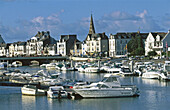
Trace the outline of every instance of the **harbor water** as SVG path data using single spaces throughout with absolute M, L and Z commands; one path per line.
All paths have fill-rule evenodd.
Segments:
M 138 97 L 115 98 L 108 98 L 86 99 L 79 99 L 75 100 L 69 99 L 51 99 L 46 97 L 48 96 L 26 96 L 21 94 L 21 87 L 0 86 L 0 110 L 169 110 L 170 106 L 170 82 L 166 82 L 157 80 L 149 79 L 144 79 L 140 77 L 134 77 L 130 76 L 132 77 L 122 77 L 120 81 L 124 84 L 133 84 L 137 86 L 139 88 L 140 92 L 140 96 Z M 85 80 L 90 81 L 92 82 L 101 80 L 106 73 L 89 73 L 69 72 L 61 72 L 61 77 L 63 78 L 79 80 Z M 36 67 L 31 67 L 26 66 L 22 67 L 19 67 L 20 70 L 34 73 L 41 69 L 42 68 Z M 48 72 L 54 73 L 57 71 L 53 70 L 52 70 Z

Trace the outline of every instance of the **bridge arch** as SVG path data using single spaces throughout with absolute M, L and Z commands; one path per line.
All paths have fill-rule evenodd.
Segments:
M 14 61 L 13 63 L 12 61 L 12 66 L 16 67 L 21 66 L 24 64 L 20 61 Z
M 31 62 L 30 60 L 30 66 L 39 66 L 40 62 L 36 60 L 32 60 Z

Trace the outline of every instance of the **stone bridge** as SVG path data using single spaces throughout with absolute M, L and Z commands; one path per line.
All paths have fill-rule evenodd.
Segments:
M 53 60 L 59 61 L 68 60 L 68 57 L 62 56 L 45 56 L 41 57 L 1 57 L 0 60 L 2 62 L 7 62 L 11 64 L 13 64 L 11 63 L 18 61 L 16 62 L 21 62 L 22 64 L 22 66 L 27 66 L 31 64 L 31 62 L 37 61 L 38 63 L 39 61 L 39 65 L 43 64 L 44 63 L 49 63 Z

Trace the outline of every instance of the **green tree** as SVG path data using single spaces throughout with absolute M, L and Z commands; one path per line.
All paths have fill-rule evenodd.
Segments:
M 142 38 L 139 34 L 134 35 L 136 36 L 132 36 L 132 39 L 128 42 L 127 47 L 128 52 L 132 55 L 144 55 L 145 51 L 144 53 L 144 46 Z
M 154 51 L 150 51 L 149 53 L 148 51 L 148 56 L 156 56 L 158 54 Z
M 141 55 L 139 56 L 144 55 L 144 49 L 142 47 L 138 47 L 135 51 L 136 55 Z

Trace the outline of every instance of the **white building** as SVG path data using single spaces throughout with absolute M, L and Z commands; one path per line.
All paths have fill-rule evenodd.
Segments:
M 148 34 L 148 33 L 132 32 L 128 32 L 126 33 L 118 33 L 114 35 L 110 34 L 109 43 L 109 56 L 112 57 L 124 57 L 127 53 L 127 43 L 133 38 L 131 37 L 136 37 L 138 34 L 141 38 L 142 36 L 143 42 L 144 42 Z
M 96 54 L 96 55 L 100 53 L 102 53 L 106 55 L 108 54 L 109 47 L 108 46 L 108 38 L 105 33 L 95 33 L 95 29 L 94 27 L 92 15 L 91 14 L 91 18 L 89 32 L 87 36 L 82 45 L 82 52 L 83 56 L 85 54 L 92 55 Z
M 14 52 L 15 50 L 14 43 L 11 43 L 9 46 L 9 57 L 14 57 Z
M 7 58 L 9 54 L 8 51 L 9 44 L 1 43 L 0 46 L 0 56 L 2 57 L 6 57 L 7 55 Z
M 147 37 L 147 38 L 145 42 L 145 55 L 148 55 L 148 52 L 153 51 L 154 51 L 159 55 L 161 56 L 161 54 L 163 50 L 163 45 L 166 45 L 164 44 L 162 43 L 164 42 L 170 42 L 166 40 L 170 39 L 167 37 L 166 39 L 165 37 L 170 35 L 168 34 L 167 36 L 167 33 L 161 32 L 154 32 L 156 33 L 150 32 L 148 36 Z
M 97 34 L 93 33 L 95 34 L 88 34 L 87 37 L 84 42 L 86 43 L 86 46 L 85 51 L 87 54 L 91 54 L 91 55 L 96 53 L 100 53 L 107 54 L 109 46 L 108 48 L 108 37 L 104 34 L 106 33 L 95 33 Z
M 61 34 L 60 39 L 57 43 L 57 54 L 60 55 L 64 56 L 69 55 L 70 55 L 70 51 L 71 49 L 74 45 L 75 40 L 77 40 L 77 35 L 62 35 Z
M 14 42 L 12 46 L 14 46 L 14 56 L 25 56 L 26 54 L 26 42 L 16 42 L 15 44 Z
M 56 44 L 48 44 L 50 45 L 47 44 L 44 48 L 44 53 L 42 54 L 47 55 L 48 55 L 52 56 L 57 54 L 57 48 Z
M 26 48 L 27 52 L 26 51 L 27 55 L 32 56 L 40 55 L 44 55 L 44 50 L 45 52 L 44 48 L 48 43 L 48 45 L 55 44 L 56 44 L 56 40 L 50 36 L 50 32 L 48 30 L 47 32 L 41 31 L 43 32 L 38 32 L 36 35 L 29 40 L 28 39 Z

